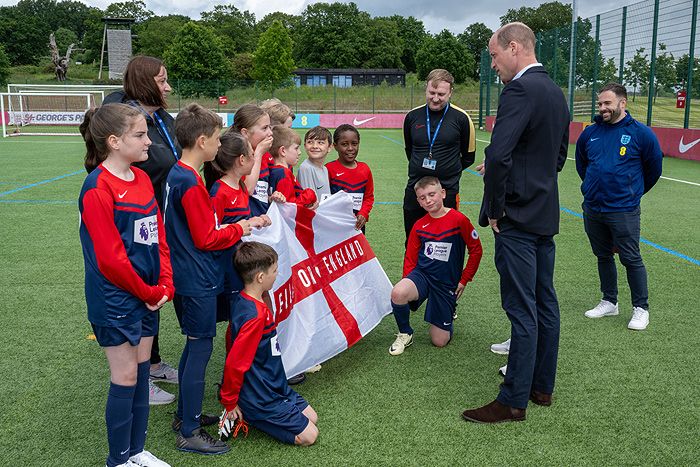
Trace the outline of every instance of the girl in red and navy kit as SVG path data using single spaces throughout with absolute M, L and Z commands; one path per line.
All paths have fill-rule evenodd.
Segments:
M 250 195 L 250 207 L 252 216 L 259 216 L 266 213 L 269 207 L 269 166 L 273 164 L 269 151 L 272 144 L 272 132 L 269 115 L 257 106 L 251 104 L 247 104 L 240 107 L 235 113 L 233 125 L 227 132 L 240 132 L 250 143 L 254 152 L 254 163 L 250 174 L 245 177 L 245 184 Z
M 207 191 L 198 171 L 204 162 L 213 160 L 219 147 L 221 120 L 216 114 L 195 103 L 180 111 L 175 122 L 176 136 L 183 149 L 182 157 L 172 168 L 166 180 L 164 208 L 165 227 L 170 246 L 174 281 L 177 291 L 173 301 L 182 331 L 187 337 L 179 367 L 179 395 L 176 422 L 181 422 L 176 444 L 178 450 L 203 454 L 220 454 L 228 451 L 228 446 L 213 438 L 201 426 L 205 416 L 201 414 L 206 368 L 212 352 L 213 338 L 216 334 L 216 296 L 223 291 L 223 274 L 219 259 L 220 252 L 229 248 L 250 232 L 250 225 L 245 219 L 235 224 L 219 224 Z
M 267 215 L 263 215 L 255 217 L 251 216 L 249 201 L 250 196 L 243 179 L 250 174 L 255 162 L 253 150 L 249 142 L 242 134 L 235 132 L 228 132 L 221 137 L 221 145 L 214 160 L 204 164 L 211 166 L 209 172 L 217 174 L 220 178 L 214 182 L 210 192 L 213 207 L 220 222 L 226 224 L 232 224 L 246 219 L 251 227 L 258 228 L 270 225 L 271 221 Z M 223 251 L 221 257 L 221 267 L 224 272 L 224 292 L 217 297 L 217 322 L 230 320 L 230 305 L 231 296 L 240 292 L 243 287 L 241 280 L 233 267 L 232 259 L 236 245 Z M 230 327 L 228 328 L 226 342 L 227 352 L 230 346 Z
M 147 160 L 150 143 L 146 122 L 139 111 L 123 104 L 108 104 L 96 110 L 87 111 L 80 129 L 86 144 L 85 166 L 89 174 L 82 187 L 79 200 L 80 220 L 80 234 L 85 266 L 85 291 L 89 318 L 98 343 L 103 347 L 110 367 L 111 380 L 106 407 L 106 418 L 109 452 L 107 467 L 142 465 L 164 467 L 169 466 L 144 449 L 149 413 L 148 384 L 151 346 L 158 329 L 157 310 L 174 295 L 171 267 L 164 226 L 149 176 L 130 164 Z
M 347 124 L 342 124 L 335 129 L 333 136 L 334 147 L 338 153 L 338 159 L 327 164 L 331 195 L 343 190 L 349 193 L 353 200 L 353 211 L 356 216 L 356 229 L 365 231 L 365 224 L 369 219 L 369 214 L 374 204 L 374 189 L 372 173 L 366 163 L 356 161 L 360 144 L 360 134 L 354 126 Z

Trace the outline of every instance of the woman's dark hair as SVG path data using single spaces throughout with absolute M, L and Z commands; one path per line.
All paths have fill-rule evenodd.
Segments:
M 85 142 L 86 150 L 84 165 L 88 173 L 92 172 L 100 163 L 104 161 L 109 153 L 107 139 L 111 136 L 122 136 L 133 124 L 136 118 L 143 117 L 140 111 L 130 106 L 124 104 L 114 103 L 91 109 L 86 112 L 83 121 L 80 126 L 80 132 Z
M 333 143 L 336 144 L 338 143 L 341 134 L 348 131 L 355 133 L 359 142 L 360 138 L 359 132 L 353 125 L 347 124 L 340 124 L 335 130 L 333 134 Z
M 213 161 L 204 163 L 204 173 L 207 189 L 210 190 L 214 183 L 230 170 L 234 164 L 236 159 L 242 155 L 247 156 L 252 156 L 249 153 L 249 142 L 242 134 L 236 131 L 227 131 L 220 139 L 221 145 Z
M 162 108 L 167 108 L 167 104 L 154 78 L 159 74 L 164 65 L 161 59 L 149 56 L 135 56 L 129 62 L 123 76 L 123 84 L 126 95 L 129 99 L 135 100 L 144 105 Z

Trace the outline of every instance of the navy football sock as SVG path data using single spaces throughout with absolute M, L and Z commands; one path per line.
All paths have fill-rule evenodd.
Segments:
M 148 382 L 150 374 L 150 359 L 138 364 L 137 377 L 137 382 L 134 395 L 132 409 L 133 420 L 131 430 L 131 435 L 130 456 L 136 455 L 144 450 L 149 414 L 149 386 Z
M 413 330 L 410 325 L 410 309 L 408 304 L 401 305 L 397 305 L 392 301 L 391 303 L 395 319 L 398 326 L 399 332 L 407 334 L 413 334 Z
M 113 467 L 126 462 L 130 456 L 130 443 L 132 420 L 132 407 L 136 386 L 124 386 L 111 383 L 110 384 L 105 413 L 109 451 L 109 456 L 106 462 L 108 467 Z
M 195 429 L 199 428 L 202 404 L 205 386 L 205 373 L 213 348 L 213 338 L 200 338 L 198 339 L 191 339 L 189 343 L 189 353 L 180 385 L 182 396 L 182 404 L 183 410 L 181 434 L 185 437 L 190 437 Z
M 185 365 L 189 354 L 189 345 L 190 339 L 186 337 L 186 343 L 183 350 L 179 364 L 178 369 L 178 396 L 176 416 L 181 420 L 183 411 L 182 406 L 182 377 L 184 373 L 185 369 Z

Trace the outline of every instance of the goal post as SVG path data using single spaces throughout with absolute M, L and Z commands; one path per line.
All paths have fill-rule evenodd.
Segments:
M 65 135 L 79 135 L 79 126 L 82 122 L 86 111 L 90 108 L 95 106 L 95 94 L 90 92 L 78 92 L 25 91 L 17 92 L 0 93 L 0 119 L 2 126 L 2 137 L 48 135 L 54 136 Z

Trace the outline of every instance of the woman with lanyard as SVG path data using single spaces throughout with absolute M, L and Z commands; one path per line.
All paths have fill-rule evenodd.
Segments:
M 175 137 L 174 118 L 166 111 L 167 105 L 166 100 L 171 88 L 167 80 L 167 71 L 161 59 L 148 56 L 136 56 L 130 60 L 124 73 L 123 80 L 124 89 L 111 94 L 104 99 L 103 104 L 112 103 L 124 103 L 137 109 L 146 117 L 148 136 L 152 143 L 148 151 L 148 160 L 133 164 L 146 172 L 151 180 L 159 209 L 163 212 L 163 192 L 166 178 L 172 166 L 177 162 L 181 153 Z M 156 386 L 154 382 L 178 383 L 178 371 L 162 360 L 159 353 L 158 335 L 154 335 L 150 361 L 149 398 L 150 405 L 170 404 L 176 397 Z

